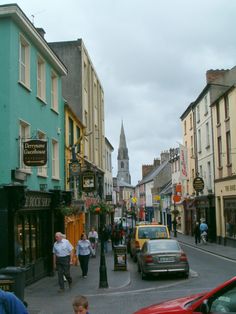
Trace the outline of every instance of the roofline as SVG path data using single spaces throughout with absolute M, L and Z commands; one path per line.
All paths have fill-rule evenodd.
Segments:
M 50 47 L 47 42 L 39 33 L 35 27 L 28 18 L 18 5 L 15 3 L 11 4 L 0 5 L 0 18 L 9 17 L 19 25 L 26 33 L 26 34 L 37 44 L 35 45 L 43 49 L 46 55 L 50 61 L 61 75 L 67 75 L 67 69 L 60 59 L 58 57 Z

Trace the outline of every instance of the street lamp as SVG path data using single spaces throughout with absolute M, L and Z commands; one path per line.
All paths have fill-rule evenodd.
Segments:
M 103 213 L 101 213 L 99 217 L 100 219 L 100 226 L 101 244 L 100 262 L 99 273 L 99 288 L 108 288 L 107 273 L 105 256 L 104 249 L 104 239 L 103 232 L 105 225 L 105 214 Z

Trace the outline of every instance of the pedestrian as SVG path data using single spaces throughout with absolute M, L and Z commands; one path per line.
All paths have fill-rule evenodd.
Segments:
M 199 242 L 200 244 L 200 231 L 199 222 L 196 222 L 194 228 L 193 233 L 194 231 L 195 241 L 196 246 Z
M 93 228 L 92 226 L 91 231 L 89 231 L 88 238 L 94 251 L 94 255 L 93 255 L 95 258 L 96 254 L 96 253 L 98 245 L 98 234 L 94 227 Z
M 82 272 L 82 276 L 83 278 L 87 278 L 89 259 L 89 258 L 92 253 L 93 256 L 94 252 L 90 242 L 87 238 L 86 234 L 84 232 L 81 236 L 81 239 L 78 241 L 77 246 L 76 253 L 77 251 L 78 258 Z
M 204 243 L 207 241 L 208 226 L 203 218 L 202 220 L 201 218 L 200 231 L 201 237 Z
M 21 300 L 13 293 L 5 291 L 1 289 L 0 290 L 0 313 L 3 314 L 28 314 L 28 312 L 25 306 Z
M 76 296 L 73 301 L 73 306 L 74 314 L 89 314 L 88 309 L 88 301 L 86 297 L 84 296 Z
M 55 270 L 57 270 L 58 274 L 58 278 L 59 288 L 58 292 L 64 292 L 64 275 L 68 283 L 70 289 L 71 288 L 72 280 L 70 273 L 70 265 L 73 264 L 73 247 L 72 245 L 65 237 L 61 232 L 56 232 L 55 235 L 56 242 L 54 243 L 53 250 L 53 265 Z

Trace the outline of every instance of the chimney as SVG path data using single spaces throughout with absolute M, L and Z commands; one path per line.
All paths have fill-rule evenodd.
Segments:
M 152 165 L 142 165 L 142 178 L 146 177 L 153 169 L 155 167 Z
M 230 70 L 228 69 L 224 69 L 218 70 L 220 69 L 215 70 L 212 69 L 208 70 L 207 69 L 206 76 L 206 84 L 211 83 L 215 80 L 221 77 L 227 72 Z
M 168 151 L 165 151 L 161 152 L 161 164 L 166 161 L 169 161 L 170 157 L 169 152 Z
M 36 28 L 36 29 L 41 36 L 43 39 L 46 33 L 43 28 Z
M 154 159 L 153 165 L 154 163 L 154 168 L 155 168 L 159 167 L 161 162 L 160 163 L 160 159 L 156 158 L 157 159 Z

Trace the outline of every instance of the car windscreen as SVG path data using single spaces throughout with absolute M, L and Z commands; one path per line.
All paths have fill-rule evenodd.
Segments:
M 181 249 L 176 241 L 171 241 L 166 240 L 168 241 L 159 241 L 149 242 L 149 251 L 152 252 L 156 252 L 173 251 L 178 251 Z
M 139 228 L 138 233 L 138 238 L 141 239 L 153 239 L 168 238 L 167 230 L 166 227 L 162 226 L 154 226 L 152 227 L 145 227 Z

